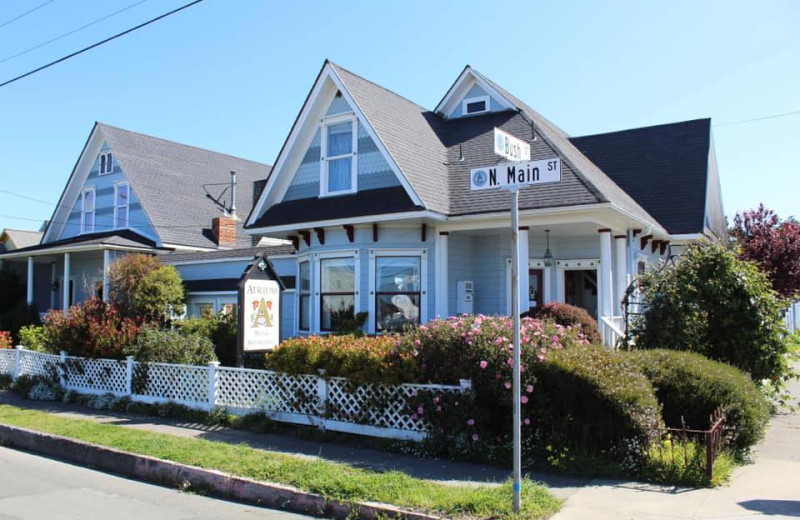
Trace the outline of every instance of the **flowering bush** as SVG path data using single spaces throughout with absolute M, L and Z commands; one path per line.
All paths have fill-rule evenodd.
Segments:
M 579 328 L 590 342 L 594 344 L 600 344 L 602 340 L 597 323 L 585 309 L 564 303 L 552 302 L 530 312 L 531 317 L 543 320 L 552 320 L 564 326 L 570 326 Z
M 13 343 L 11 333 L 7 331 L 0 331 L 0 349 L 9 349 L 13 347 Z
M 70 355 L 94 358 L 122 358 L 124 352 L 134 341 L 141 325 L 141 319 L 123 316 L 114 305 L 97 299 L 92 299 L 68 309 L 66 316 L 60 311 L 50 311 L 44 321 L 44 350 L 55 353 L 65 351 Z

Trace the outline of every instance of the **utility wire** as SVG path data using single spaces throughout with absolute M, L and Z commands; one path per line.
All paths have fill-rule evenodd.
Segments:
M 49 0 L 13 18 L 7 21 L 0 24 L 0 28 L 4 27 L 26 16 L 55 1 L 56 0 Z
M 747 123 L 760 121 L 777 118 L 786 117 L 794 115 L 800 115 L 800 110 L 793 111 L 766 116 L 743 120 L 725 123 L 717 124 L 713 126 L 717 127 L 728 126 L 743 124 Z
M 123 36 L 183 10 L 193 6 L 204 0 L 195 0 L 189 3 L 136 26 L 77 51 L 51 62 L 38 68 L 6 81 L 0 84 L 0 87 L 10 84 L 55 65 L 62 62 Z
M 90 27 L 108 19 L 143 3 L 148 0 L 139 0 L 139 1 L 121 9 L 102 17 L 82 26 L 72 30 L 32 47 L 7 57 L 0 60 L 0 64 L 21 56 L 50 44 Z

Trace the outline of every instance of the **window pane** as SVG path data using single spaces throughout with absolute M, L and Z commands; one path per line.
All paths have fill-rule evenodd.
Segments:
M 376 264 L 377 291 L 382 292 L 420 292 L 421 278 L 420 257 L 377 257 Z
M 109 153 L 106 156 L 106 172 L 110 173 L 111 172 L 113 171 L 113 164 L 112 155 L 113 154 Z
M 354 317 L 354 307 L 355 299 L 353 295 L 322 295 L 322 304 L 321 327 L 324 330 L 335 330 L 343 321 L 353 319 Z
M 352 157 L 348 157 L 344 158 L 328 161 L 328 192 L 351 190 Z
M 355 264 L 353 258 L 334 258 L 321 260 L 321 291 L 326 293 L 333 292 L 355 292 Z
M 84 211 L 93 211 L 95 207 L 95 194 L 94 190 L 88 190 L 84 192 L 84 198 L 83 207 Z
M 420 295 L 418 294 L 397 294 L 391 295 L 381 294 L 376 297 L 376 328 L 380 331 L 401 331 L 405 326 L 419 324 L 419 319 Z
M 100 173 L 105 173 L 106 169 L 106 155 L 104 154 L 100 156 Z
M 128 206 L 125 206 L 117 208 L 117 220 L 114 226 L 122 228 L 128 227 L 129 221 L 128 215 L 129 211 Z
M 477 102 L 467 103 L 467 113 L 481 112 L 486 110 L 486 101 L 481 101 Z
M 90 232 L 94 230 L 94 212 L 85 212 L 83 215 L 83 231 Z
M 310 262 L 301 262 L 299 268 L 300 274 L 299 291 L 306 293 L 310 292 L 311 288 L 310 275 Z
M 327 156 L 332 157 L 349 154 L 353 152 L 352 147 L 352 131 L 353 125 L 350 121 L 326 127 L 328 132 Z
M 299 319 L 299 330 L 310 330 L 311 326 L 311 299 L 310 294 L 304 295 L 300 294 L 300 305 L 299 310 L 300 314 Z
M 129 187 L 126 183 L 117 185 L 115 205 L 118 206 L 128 206 L 128 195 Z

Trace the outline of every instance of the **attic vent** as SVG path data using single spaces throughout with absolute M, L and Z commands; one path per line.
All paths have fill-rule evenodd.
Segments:
M 482 97 L 467 98 L 462 101 L 462 110 L 463 114 L 477 114 L 489 111 L 489 96 L 480 96 Z

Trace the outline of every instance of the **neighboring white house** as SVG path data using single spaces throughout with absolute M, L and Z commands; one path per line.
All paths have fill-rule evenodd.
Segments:
M 510 265 L 509 196 L 503 192 L 470 192 L 469 169 L 493 165 L 502 160 L 492 152 L 495 126 L 529 143 L 533 159 L 561 158 L 562 182 L 526 188 L 520 194 L 521 265 L 527 266 L 527 275 L 519 279 L 522 310 L 555 300 L 582 306 L 595 316 L 606 333 L 621 328 L 621 296 L 637 273 L 669 256 L 672 247 L 705 237 L 724 237 L 725 226 L 710 123 L 707 119 L 573 138 L 470 66 L 465 68 L 434 110 L 427 109 L 326 60 L 295 121 L 245 227 L 254 236 L 291 239 L 296 249 L 295 334 L 325 333 L 356 312 L 368 312 L 367 331 L 371 333 L 458 313 L 506 314 L 510 312 Z

